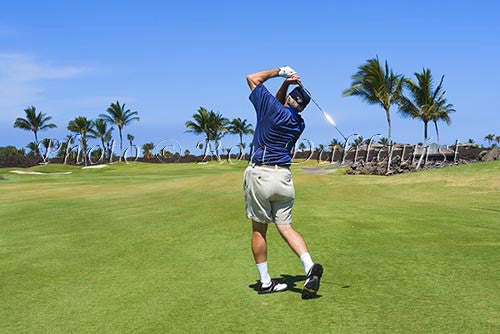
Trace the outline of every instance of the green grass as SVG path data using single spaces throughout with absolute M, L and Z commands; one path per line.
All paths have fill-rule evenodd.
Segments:
M 245 219 L 242 186 L 243 165 L 147 164 L 116 164 L 100 170 L 84 170 L 73 166 L 51 165 L 28 169 L 47 172 L 73 171 L 71 175 L 17 175 L 7 172 L 16 168 L 0 169 L 6 180 L 0 182 L 0 333 L 248 333 L 260 331 L 267 333 L 498 333 L 500 326 L 500 162 L 490 162 L 388 177 L 350 176 L 341 174 L 308 175 L 295 168 L 296 203 L 294 209 L 294 226 L 304 235 L 313 258 L 324 265 L 325 273 L 318 299 L 303 301 L 300 296 L 303 268 L 272 227 L 269 232 L 269 266 L 272 277 L 284 276 L 297 285 L 285 293 L 259 296 L 249 287 L 258 278 L 249 247 L 250 223 Z

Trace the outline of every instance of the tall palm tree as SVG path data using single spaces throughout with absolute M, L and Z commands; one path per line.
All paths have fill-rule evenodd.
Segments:
M 228 127 L 229 132 L 233 134 L 238 134 L 240 138 L 240 145 L 239 156 L 241 157 L 242 153 L 243 143 L 242 139 L 244 134 L 245 135 L 250 134 L 254 134 L 253 127 L 252 129 L 252 124 L 248 123 L 247 125 L 247 119 L 241 120 L 241 118 L 234 118 L 230 123 Z
M 402 88 L 403 76 L 394 73 L 389 67 L 387 61 L 385 61 L 385 66 L 382 66 L 377 56 L 376 58 L 368 59 L 366 63 L 360 66 L 357 73 L 352 76 L 352 80 L 351 87 L 347 89 L 343 92 L 343 96 L 359 96 L 361 99 L 370 104 L 380 104 L 385 111 L 388 127 L 388 140 L 391 141 L 391 127 L 390 106 L 397 103 L 402 92 Z
M 136 137 L 130 134 L 127 134 L 127 139 L 129 142 L 131 148 L 133 145 L 133 141 L 135 138 Z
M 186 121 L 185 125 L 187 129 L 186 132 L 190 132 L 192 133 L 199 134 L 204 133 L 206 138 L 204 139 L 207 143 L 210 139 L 210 132 L 209 128 L 210 116 L 211 111 L 207 111 L 204 107 L 200 107 L 197 111 L 192 117 L 194 121 Z
M 82 147 L 84 163 L 86 167 L 88 163 L 87 160 L 87 137 L 95 138 L 94 122 L 82 116 L 78 116 L 73 120 L 68 123 L 67 129 L 72 132 L 79 134 Z
M 492 141 L 496 140 L 495 139 L 495 134 L 489 134 L 485 136 L 484 139 L 485 140 L 489 142 L 487 143 L 491 146 Z
M 443 121 L 448 125 L 452 124 L 451 123 L 451 119 L 449 114 L 455 112 L 456 110 L 454 109 L 452 104 L 448 104 L 446 100 L 446 99 L 443 98 L 437 102 L 435 109 L 433 113 L 432 120 L 434 122 L 436 135 L 437 139 L 437 142 L 440 143 L 440 139 L 438 127 L 438 121 Z
M 414 73 L 417 80 L 416 82 L 410 79 L 404 79 L 404 85 L 407 89 L 409 96 L 402 95 L 398 101 L 399 111 L 403 116 L 421 120 L 424 124 L 424 141 L 428 141 L 428 123 L 431 121 L 435 122 L 437 135 L 438 135 L 437 120 L 443 120 L 448 123 L 450 122 L 449 114 L 455 111 L 452 104 L 448 104 L 446 98 L 444 97 L 446 92 L 443 87 L 444 76 L 442 76 L 439 84 L 435 87 L 430 69 L 423 69 L 422 73 Z
M 120 144 L 120 154 L 119 161 L 121 161 L 123 153 L 123 146 L 122 129 L 133 121 L 138 121 L 141 119 L 135 115 L 139 113 L 136 111 L 131 111 L 130 109 L 126 109 L 125 104 L 120 104 L 118 100 L 116 103 L 111 103 L 110 107 L 106 109 L 107 114 L 102 114 L 98 117 L 102 118 L 108 122 L 114 124 L 116 124 L 119 130 Z
M 106 153 L 108 150 L 108 148 L 106 144 L 107 143 L 106 139 L 110 140 L 111 136 L 111 134 L 114 129 L 113 127 L 108 128 L 108 124 L 105 119 L 99 118 L 94 122 L 94 134 L 95 138 L 97 138 L 101 140 L 102 148 Z
M 24 110 L 27 118 L 18 118 L 15 120 L 14 127 L 33 132 L 35 137 L 35 141 L 34 143 L 38 146 L 39 143 L 38 138 L 38 132 L 57 127 L 57 125 L 53 123 L 49 123 L 52 117 L 40 112 L 36 114 L 36 109 L 33 105 Z M 34 151 L 36 154 L 40 154 L 38 148 Z
M 210 139 L 215 141 L 215 149 L 218 157 L 218 150 L 219 142 L 222 138 L 228 131 L 229 120 L 221 115 L 220 113 L 211 111 L 209 119 L 209 127 Z
M 185 132 L 191 132 L 197 134 L 204 133 L 206 138 L 205 139 L 205 155 L 208 148 L 208 141 L 212 140 L 215 141 L 215 147 L 217 156 L 218 154 L 218 144 L 220 140 L 228 130 L 228 125 L 229 121 L 220 114 L 213 111 L 208 111 L 204 108 L 200 107 L 197 112 L 197 113 L 192 116 L 195 121 L 188 121 L 184 124 L 188 130 Z

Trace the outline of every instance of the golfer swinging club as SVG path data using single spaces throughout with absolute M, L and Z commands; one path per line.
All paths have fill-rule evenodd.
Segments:
M 301 79 L 289 65 L 275 69 L 262 71 L 246 76 L 247 82 L 252 92 L 249 98 L 255 108 L 257 116 L 257 124 L 252 145 L 254 152 L 251 161 L 244 174 L 244 190 L 246 206 L 246 217 L 252 219 L 252 250 L 260 278 L 258 289 L 259 294 L 286 291 L 287 285 L 271 279 L 267 265 L 267 249 L 266 234 L 269 223 L 275 223 L 279 233 L 302 262 L 306 275 L 306 279 L 302 293 L 302 298 L 307 299 L 315 297 L 320 285 L 320 281 L 323 270 L 322 266 L 313 262 L 302 236 L 292 228 L 292 210 L 295 194 L 290 168 L 291 162 L 291 151 L 305 127 L 304 121 L 300 114 L 311 99 L 301 87 L 296 87 L 287 95 L 288 87 L 292 84 L 297 84 Z M 263 83 L 267 80 L 278 76 L 286 78 L 275 97 L 266 88 Z

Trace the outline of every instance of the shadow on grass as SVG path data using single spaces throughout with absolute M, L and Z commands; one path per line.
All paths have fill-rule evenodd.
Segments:
M 299 293 L 301 294 L 302 292 L 302 284 L 299 288 L 296 283 L 296 282 L 305 281 L 306 277 L 305 275 L 296 275 L 294 276 L 286 274 L 281 274 L 281 277 L 277 278 L 272 278 L 278 281 L 280 283 L 286 283 L 288 287 L 288 291 Z M 247 286 L 255 291 L 258 291 L 259 280 L 258 280 L 253 284 Z M 319 294 L 314 297 L 310 299 L 313 299 L 322 297 Z

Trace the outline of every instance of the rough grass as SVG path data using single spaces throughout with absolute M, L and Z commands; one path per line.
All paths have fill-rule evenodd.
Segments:
M 260 296 L 250 287 L 258 277 L 249 248 L 250 226 L 244 217 L 242 187 L 243 164 L 117 164 L 101 169 L 82 169 L 73 166 L 49 165 L 28 169 L 46 172 L 73 171 L 71 175 L 16 175 L 8 172 L 11 168 L 0 170 L 7 180 L 0 181 L 0 333 L 146 333 L 187 332 L 191 333 L 306 332 L 347 333 L 497 333 L 500 326 L 500 291 L 498 287 L 500 276 L 500 162 L 491 162 L 389 177 L 302 174 L 298 165 L 293 169 L 297 197 L 294 212 L 294 226 L 304 235 L 314 259 L 324 264 L 325 274 L 318 300 L 301 301 L 299 292 L 304 279 L 301 265 L 272 228 L 269 233 L 269 264 L 272 277 L 282 277 L 292 284 L 292 290 L 285 293 Z

